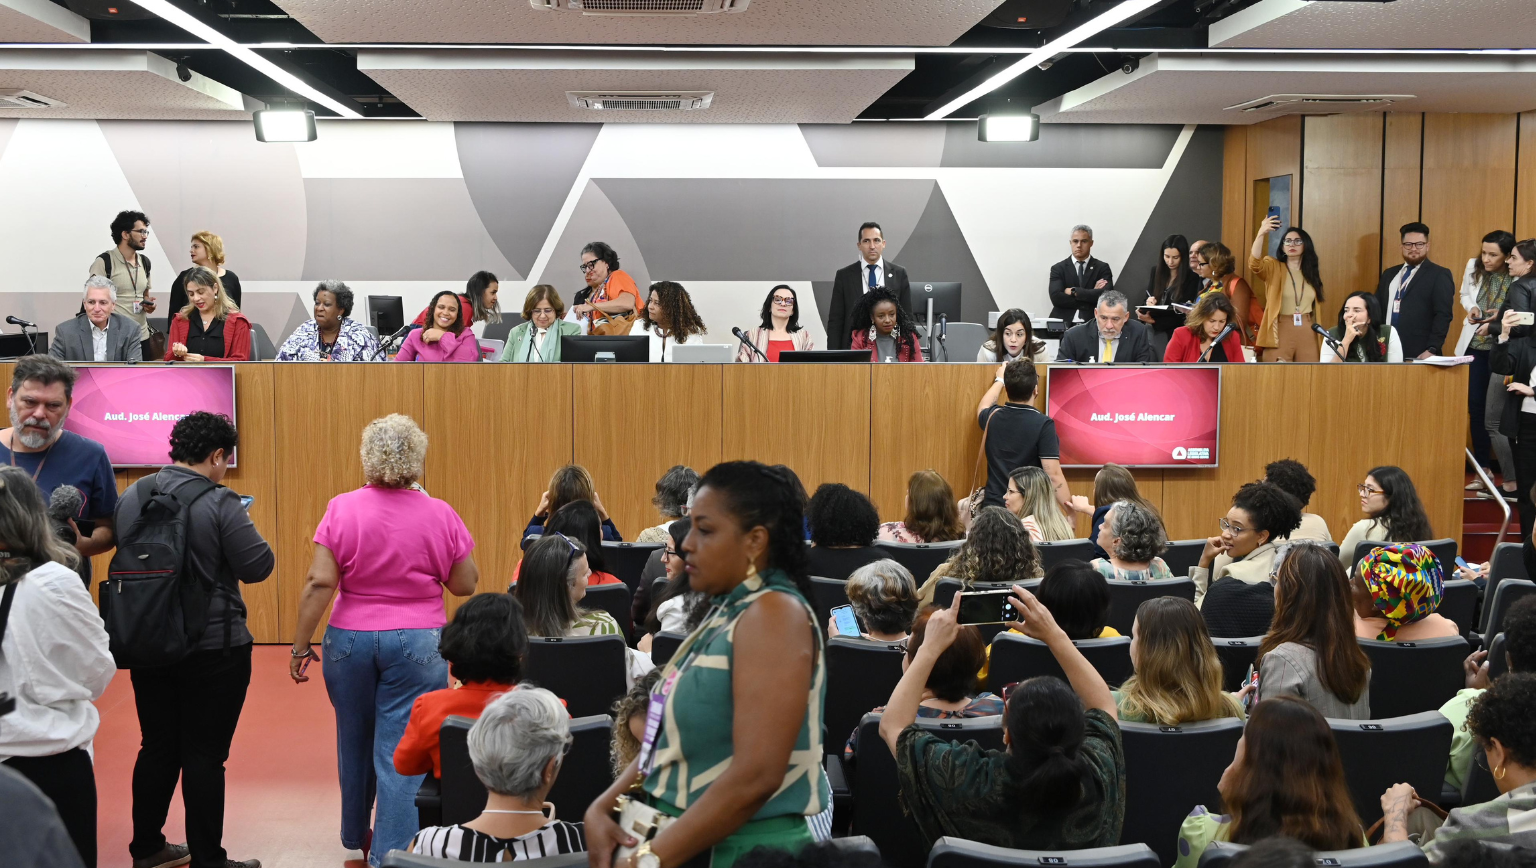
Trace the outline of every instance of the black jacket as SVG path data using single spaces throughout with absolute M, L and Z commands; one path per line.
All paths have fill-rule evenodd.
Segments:
M 1496 343 L 1490 354 L 1489 364 L 1493 373 L 1513 377 L 1515 382 L 1529 383 L 1532 370 L 1536 365 L 1536 337 L 1513 337 L 1504 343 Z M 1512 439 L 1518 437 L 1522 396 L 1511 393 L 1505 403 L 1500 422 L 1499 432 Z
M 1067 330 L 1059 342 L 1057 362 L 1086 362 L 1091 358 L 1097 361 L 1102 354 L 1102 343 L 1096 321 L 1091 320 Z M 1149 327 L 1135 320 L 1129 320 L 1124 325 L 1116 352 L 1115 363 L 1159 362 L 1152 345 Z
M 1453 318 L 1454 300 L 1457 294 L 1457 284 L 1449 270 L 1426 259 L 1412 278 L 1401 302 L 1401 312 L 1395 327 L 1402 343 L 1405 361 L 1411 360 L 1427 350 L 1436 355 L 1440 355 Z M 1391 282 L 1404 267 L 1400 264 L 1383 272 L 1378 283 L 1377 298 L 1386 322 L 1392 323 Z
M 865 292 L 864 263 L 862 259 L 837 271 L 835 276 L 827 321 L 827 348 L 835 350 L 850 350 L 853 312 Z M 885 274 L 885 288 L 895 294 L 901 307 L 913 316 L 909 278 L 905 269 L 887 259 L 883 266 Z
M 1504 303 L 1498 310 L 1493 321 L 1489 325 L 1489 334 L 1495 336 L 1501 334 L 1503 314 L 1508 311 L 1527 312 L 1536 311 L 1536 274 L 1529 274 L 1513 281 L 1508 289 Z M 1511 338 L 1525 337 L 1532 327 L 1526 326 L 1515 326 L 1510 329 Z
M 1113 288 L 1112 269 L 1103 261 L 1090 257 L 1084 269 L 1085 277 L 1080 282 L 1075 261 L 1072 256 L 1050 267 L 1048 292 L 1053 306 L 1049 317 L 1071 321 L 1076 318 L 1086 322 L 1093 319 L 1093 312 L 1100 294 Z M 1102 290 L 1093 288 L 1100 279 L 1108 282 Z M 1070 295 L 1065 291 L 1070 287 L 1075 291 Z

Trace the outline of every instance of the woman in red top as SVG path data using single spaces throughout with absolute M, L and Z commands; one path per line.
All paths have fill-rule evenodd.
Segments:
M 449 673 L 459 686 L 427 693 L 416 698 L 405 731 L 394 752 L 394 766 L 401 775 L 431 774 L 442 777 L 439 735 L 442 723 L 453 714 L 477 719 L 488 702 L 497 695 L 513 688 L 520 680 L 529 642 L 519 601 L 507 594 L 478 594 L 466 601 L 440 633 L 439 653 L 449 664 Z
M 602 535 L 599 515 L 594 504 L 584 499 L 565 504 L 556 511 L 544 528 L 544 535 L 559 533 L 586 546 L 588 563 L 591 573 L 587 581 L 588 587 L 620 583 L 620 579 L 604 570 L 605 566 L 601 549 Z M 520 575 L 521 559 L 515 568 L 511 584 L 515 585 Z
M 1188 315 L 1186 325 L 1175 330 L 1165 352 L 1164 361 L 1170 363 L 1209 362 L 1246 362 L 1242 347 L 1236 312 L 1230 299 L 1222 292 L 1213 290 L 1200 298 Z M 1220 343 L 1213 347 L 1213 343 L 1231 323 L 1232 329 Z
M 198 266 L 184 273 L 184 284 L 190 303 L 175 315 L 170 325 L 168 348 L 163 360 L 167 362 L 177 360 L 190 362 L 246 360 L 251 359 L 251 325 L 231 299 L 214 271 Z
M 797 292 L 788 285 L 780 284 L 772 289 L 763 304 L 760 327 L 745 332 L 747 338 L 757 348 L 756 352 L 745 343 L 739 345 L 736 362 L 779 362 L 781 352 L 815 350 L 811 331 L 800 324 Z
M 916 325 L 908 312 L 901 308 L 896 296 L 886 289 L 872 289 L 865 293 L 851 315 L 852 327 L 850 349 L 871 351 L 871 362 L 924 362 L 925 358 L 918 343 Z

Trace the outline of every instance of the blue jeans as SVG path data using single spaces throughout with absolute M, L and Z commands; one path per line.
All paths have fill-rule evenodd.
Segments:
M 323 639 L 323 674 L 327 692 L 336 714 L 338 769 L 342 798 L 342 845 L 350 849 L 361 849 L 370 826 L 370 812 L 376 807 L 369 864 L 376 866 L 391 849 L 405 849 L 419 827 L 414 799 L 424 775 L 405 776 L 396 773 L 392 757 L 405 729 L 416 697 L 447 686 L 448 666 L 438 653 L 440 628 L 357 631 L 328 626 Z

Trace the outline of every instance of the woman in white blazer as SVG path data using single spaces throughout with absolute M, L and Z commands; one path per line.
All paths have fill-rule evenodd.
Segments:
M 1508 261 L 1516 243 L 1515 236 L 1501 229 L 1485 235 L 1480 255 L 1467 261 L 1460 290 L 1460 302 L 1467 312 L 1456 347 L 1456 355 L 1472 355 L 1468 384 L 1469 396 L 1468 404 L 1474 453 L 1478 461 L 1492 475 L 1492 462 L 1496 459 L 1506 481 L 1505 494 L 1514 494 L 1514 459 L 1511 442 L 1499 430 L 1507 393 L 1503 377 L 1492 375 L 1489 358 L 1498 332 L 1488 321 L 1500 315 L 1514 280 Z M 1467 487 L 1478 491 L 1483 487 L 1478 480 Z
M 764 302 L 761 313 L 761 326 L 744 332 L 746 337 L 768 358 L 764 358 L 744 343 L 739 346 L 736 362 L 778 362 L 780 353 L 788 351 L 807 351 L 815 349 L 813 338 L 809 330 L 799 324 L 799 312 L 797 291 L 787 285 L 782 284 L 774 287 Z

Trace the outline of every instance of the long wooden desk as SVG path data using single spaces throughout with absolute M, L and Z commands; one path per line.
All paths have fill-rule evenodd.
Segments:
M 278 555 L 274 577 L 244 589 L 257 642 L 291 642 L 300 594 L 312 555 L 312 534 L 331 497 L 361 485 L 360 430 L 373 419 L 394 411 L 414 417 L 431 438 L 423 486 L 458 509 L 474 535 L 483 591 L 504 590 L 519 556 L 520 535 L 553 470 L 569 461 L 584 464 L 594 474 L 603 503 L 626 538 L 659 521 L 650 503 L 656 478 L 675 463 L 703 470 L 720 460 L 746 458 L 792 466 L 810 491 L 823 482 L 840 481 L 871 494 L 884 520 L 901 519 L 906 480 L 916 469 L 938 469 L 960 496 L 970 485 L 981 436 L 973 413 L 996 368 L 988 365 L 518 365 L 248 363 L 236 365 L 240 463 L 224 482 L 255 500 L 250 513 Z M 1136 473 L 1142 492 L 1163 511 L 1171 539 L 1212 536 L 1235 488 L 1262 475 L 1265 463 L 1286 456 L 1306 463 L 1321 483 L 1310 509 L 1326 519 L 1337 540 L 1360 516 L 1355 488 L 1373 465 L 1399 464 L 1414 478 L 1438 536 L 1460 537 L 1467 370 L 1413 365 L 1247 365 L 1227 365 L 1222 380 L 1221 467 L 1210 470 L 1149 470 Z M 1091 496 L 1093 471 L 1067 471 L 1074 492 Z M 120 489 L 143 475 L 143 471 L 119 471 Z

